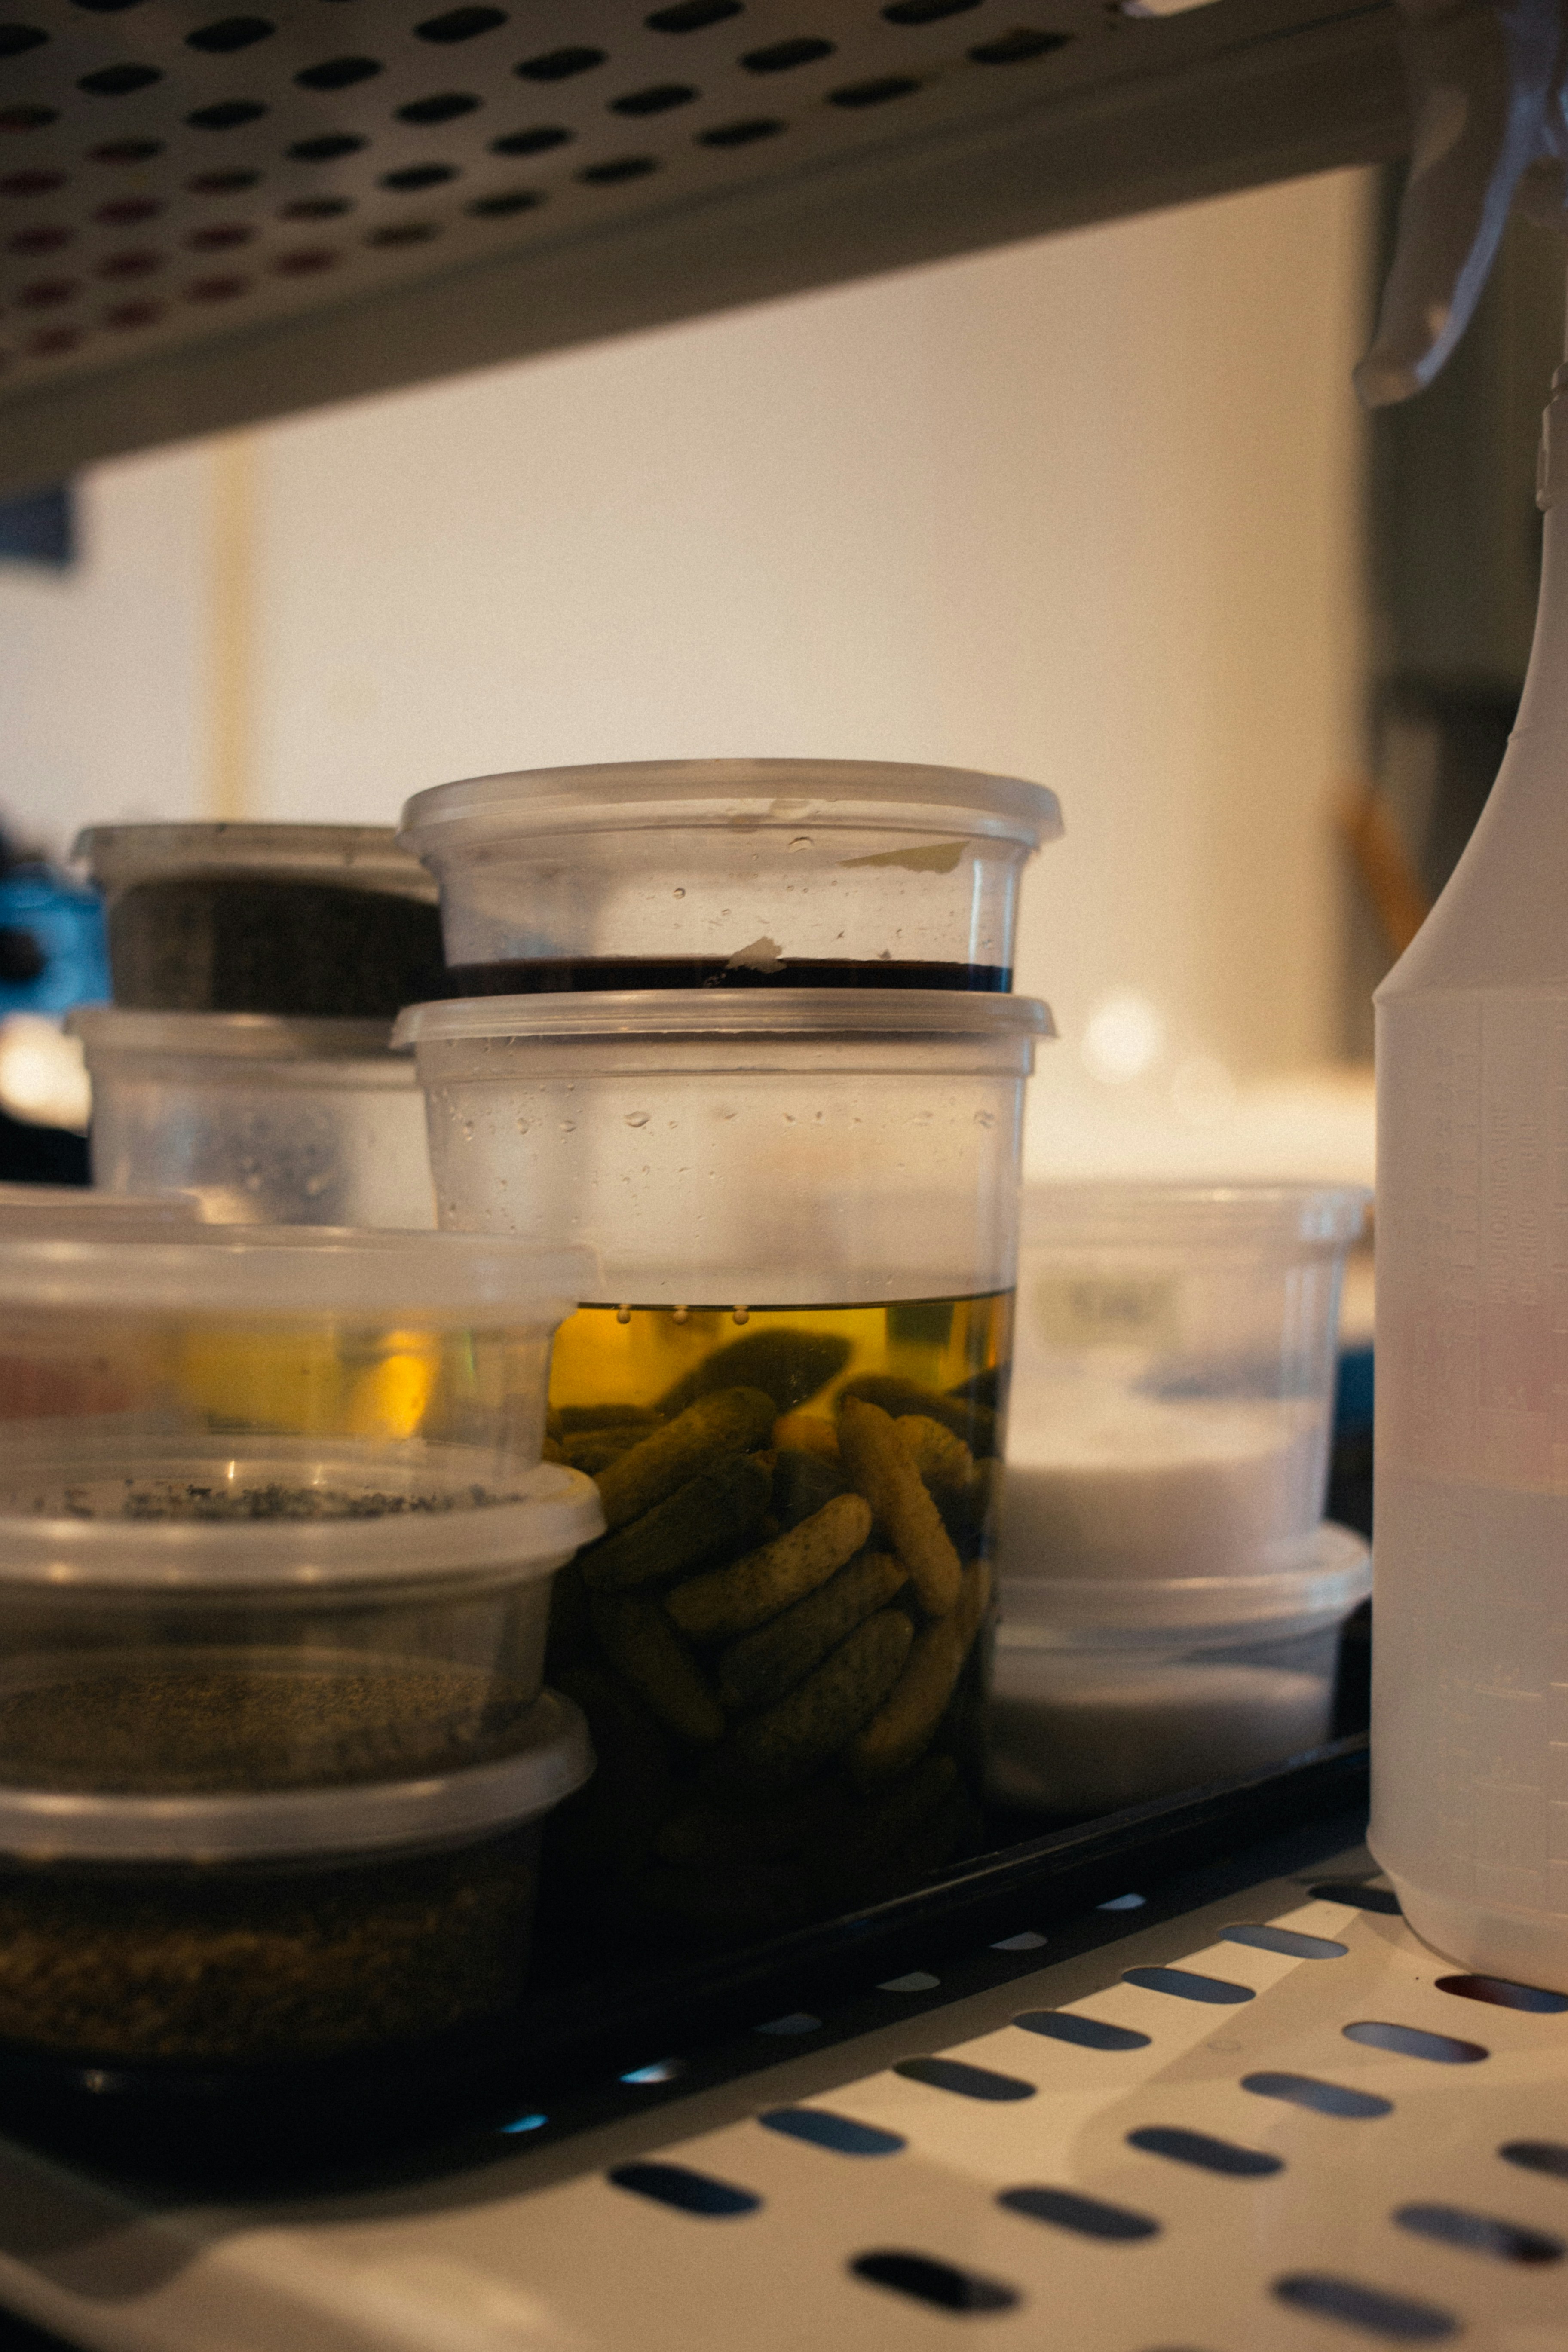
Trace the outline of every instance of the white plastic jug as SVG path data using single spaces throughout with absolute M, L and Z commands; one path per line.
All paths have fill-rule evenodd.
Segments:
M 1541 461 L 1545 555 L 1534 643 L 1521 711 L 1497 782 L 1469 845 L 1431 917 L 1378 993 L 1377 1397 L 1373 1846 L 1417 1934 L 1470 1969 L 1568 1991 L 1568 366 L 1554 376 Z

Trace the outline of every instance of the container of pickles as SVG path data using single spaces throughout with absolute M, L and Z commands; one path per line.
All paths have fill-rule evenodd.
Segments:
M 399 840 L 438 877 L 449 993 L 769 988 L 1005 991 L 1010 987 L 1018 881 L 1027 858 L 1062 832 L 1058 803 L 1047 789 L 1022 780 L 928 765 L 824 760 L 737 759 L 621 763 L 494 775 L 431 788 L 406 803 Z
M 74 1011 L 68 1025 L 82 1044 L 92 1087 L 91 1163 L 95 1186 L 110 1192 L 188 1192 L 208 1220 L 227 1223 L 365 1225 L 408 1229 L 435 1223 L 423 1106 L 408 1059 L 389 1050 L 389 1022 L 90 1007 Z
M 1002 994 L 812 990 L 711 994 L 675 992 L 472 1000 L 416 1008 L 403 1017 L 426 1096 L 439 1213 L 445 1225 L 590 1241 L 600 1255 L 603 1286 L 558 1334 L 552 1377 L 549 1450 L 596 1481 L 608 1529 L 556 1583 L 549 1673 L 588 1713 L 602 1766 L 592 1788 L 560 1817 L 561 1864 L 582 1889 L 686 1939 L 763 1933 L 908 1885 L 973 1841 L 1012 1321 L 1020 1098 L 1047 1008 Z

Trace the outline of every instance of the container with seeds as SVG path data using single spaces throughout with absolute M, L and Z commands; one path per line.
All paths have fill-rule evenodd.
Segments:
M 403 1004 L 422 999 L 438 983 L 442 952 L 433 883 L 385 826 L 248 823 L 131 824 L 94 827 L 80 835 L 74 848 L 106 899 L 112 990 L 116 1005 L 130 1010 L 389 1021 Z
M 590 1239 L 602 1256 L 604 1286 L 560 1332 L 552 1381 L 551 1450 L 596 1481 L 609 1530 L 557 1584 L 550 1672 L 587 1711 L 602 1763 L 594 1789 L 561 1820 L 561 1845 L 581 1885 L 683 1937 L 748 1935 L 877 1897 L 958 1853 L 977 1832 L 978 1739 L 1011 1332 L 1020 1102 L 1046 1008 L 998 993 L 782 990 L 543 995 L 426 1005 L 404 1017 L 427 1098 L 439 1213 L 448 1226 Z
M 135 1237 L 0 1238 L 0 1786 L 193 1789 L 381 1779 L 391 1769 L 436 1768 L 502 1741 L 540 1690 L 550 1576 L 602 1522 L 588 1479 L 540 1458 L 551 1332 L 589 1281 L 588 1256 L 457 1236 L 195 1226 Z
M 0 2046 L 88 2066 L 268 2064 L 385 2051 L 491 2030 L 518 2012 L 523 1993 L 543 1815 L 584 1781 L 594 1762 L 584 1720 L 573 1706 L 548 1691 L 535 1700 L 492 1754 L 447 1769 L 344 1785 L 270 1780 L 264 1740 L 253 1747 L 254 1787 L 190 1785 L 181 1794 L 131 1769 L 110 1790 L 52 1785 L 47 1776 L 0 1786 Z M 247 1753 L 247 1725 L 233 1726 L 226 1750 L 231 1762 Z

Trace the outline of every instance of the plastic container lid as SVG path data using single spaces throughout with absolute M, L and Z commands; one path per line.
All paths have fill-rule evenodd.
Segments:
M 1026 1246 L 1197 1248 L 1292 1251 L 1301 1246 L 1345 1248 L 1360 1238 L 1373 1194 L 1357 1186 L 1255 1183 L 1212 1185 L 1174 1181 L 1108 1180 L 1097 1181 L 1027 1185 L 1022 1195 L 1021 1239 Z
M 584 1299 L 596 1295 L 597 1258 L 587 1247 L 542 1248 L 489 1234 L 312 1226 L 191 1224 L 174 1234 L 10 1236 L 0 1226 L 0 1306 L 52 1306 L 199 1315 L 401 1318 L 553 1328 Z
M 240 1013 L 147 1011 L 110 1007 L 82 1007 L 67 1016 L 66 1031 L 80 1040 L 90 1070 L 120 1055 L 193 1057 L 226 1063 L 372 1064 L 378 1082 L 397 1087 L 413 1082 L 411 1067 L 393 1053 L 390 1021 Z M 321 1083 L 342 1083 L 347 1074 L 340 1070 Z
M 562 1464 L 543 1463 L 518 1472 L 499 1471 L 489 1453 L 436 1447 L 395 1458 L 301 1440 L 267 1440 L 224 1458 L 173 1438 L 161 1444 L 141 1435 L 132 1441 L 108 1438 L 67 1449 L 49 1440 L 9 1449 L 0 1486 L 0 1592 L 29 1585 L 100 1592 L 183 1591 L 330 1601 L 344 1587 L 384 1589 L 438 1578 L 524 1584 L 552 1573 L 605 1528 L 597 1489 L 591 1479 Z M 163 1482 L 221 1484 L 223 1459 L 233 1459 L 250 1487 L 270 1482 L 435 1499 L 437 1508 L 394 1508 L 364 1517 L 193 1519 L 124 1517 L 112 1511 L 131 1478 L 152 1487 Z M 104 1515 L 89 1517 L 95 1484 L 103 1489 Z M 77 1502 L 74 1512 L 58 1507 L 67 1493 Z M 473 1500 L 474 1490 L 499 1495 L 495 1501 Z
M 1296 1569 L 1258 1575 L 1164 1580 L 1004 1580 L 1000 1588 L 997 1640 L 1001 1647 L 1085 1651 L 1162 1649 L 1191 1644 L 1199 1634 L 1205 1647 L 1251 1638 L 1280 1638 L 1343 1618 L 1372 1588 L 1372 1559 L 1369 1545 L 1349 1529 L 1326 1521 L 1313 1533 Z
M 448 1041 L 501 1039 L 537 1042 L 608 1039 L 677 1039 L 694 1043 L 709 1037 L 753 1037 L 796 1042 L 826 1042 L 854 1037 L 918 1041 L 1029 1042 L 1056 1034 L 1050 1008 L 1039 1000 L 990 992 L 784 988 L 754 991 L 687 990 L 544 993 L 457 999 L 408 1007 L 398 1016 L 393 1044 L 403 1046 Z
M 181 823 L 93 826 L 79 833 L 72 846 L 72 858 L 87 862 L 95 884 L 111 895 L 139 884 L 187 876 L 241 876 L 317 882 L 433 901 L 437 894 L 433 879 L 398 843 L 393 827 L 319 824 Z
M 182 1863 L 244 1861 L 380 1852 L 456 1842 L 522 1825 L 551 1811 L 588 1780 L 595 1764 L 586 1723 L 572 1701 L 546 1690 L 527 1712 L 521 1746 L 501 1759 L 415 1780 L 212 1796 L 59 1793 L 0 1787 L 0 1853 L 38 1860 Z
M 189 1193 L 139 1195 L 109 1193 L 89 1186 L 58 1186 L 0 1183 L 0 1244 L 16 1236 L 43 1237 L 109 1231 L 136 1232 L 148 1227 L 160 1230 L 188 1225 L 200 1218 L 199 1202 Z
M 966 834 L 1017 843 L 1031 851 L 1062 834 L 1059 803 L 1049 789 L 1023 780 L 936 766 L 847 761 L 742 759 L 617 763 L 512 772 L 451 782 L 416 793 L 405 806 L 398 839 L 420 854 L 456 852 L 505 836 L 686 825 L 727 826 L 741 824 Z

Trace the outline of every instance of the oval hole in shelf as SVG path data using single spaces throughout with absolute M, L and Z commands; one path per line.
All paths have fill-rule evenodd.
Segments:
M 1479 2063 L 1490 2054 L 1483 2045 L 1457 2037 L 1433 2032 L 1394 2021 L 1355 2021 L 1342 2029 L 1345 2037 L 1360 2044 L 1390 2053 L 1413 2057 L 1437 2063 L 1457 2064 Z
M 1021 2300 L 1018 2291 L 1004 2283 L 917 2252 L 890 2249 L 872 2251 L 855 2258 L 848 2266 L 853 2273 L 864 2280 L 952 2314 L 969 2315 L 995 2313 L 1015 2307 Z
M 948 2093 L 977 2100 L 1000 2103 L 1021 2101 L 1036 2095 L 1036 2086 L 1020 2079 L 957 2060 L 936 2056 L 920 2056 L 897 2063 L 891 2071 L 903 2077 Z
M 1568 2011 L 1568 1996 L 1489 1976 L 1468 1973 L 1441 1977 L 1436 1980 L 1437 1989 L 1448 1994 L 1510 2010 L 1544 2014 L 1559 2014 Z
M 1241 2077 L 1241 2088 L 1256 2095 L 1287 2102 L 1322 2115 L 1347 2119 L 1374 2119 L 1393 2112 L 1393 2102 L 1383 2096 L 1312 2077 L 1284 2072 L 1258 2072 Z
M 760 2209 L 763 2200 L 751 2191 L 679 2164 L 642 2161 L 614 2168 L 606 2176 L 614 2185 L 700 2218 L 735 2218 Z

